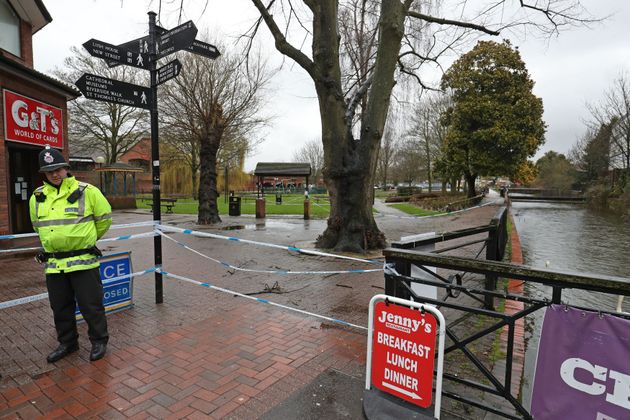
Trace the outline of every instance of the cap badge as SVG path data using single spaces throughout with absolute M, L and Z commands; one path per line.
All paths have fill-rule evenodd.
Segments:
M 48 152 L 46 152 L 43 159 L 46 163 L 51 164 L 53 161 L 54 163 L 54 157 Z

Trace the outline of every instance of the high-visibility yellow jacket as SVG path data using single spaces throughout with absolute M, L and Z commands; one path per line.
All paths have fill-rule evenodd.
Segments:
M 70 175 L 63 180 L 59 188 L 45 182 L 43 186 L 36 189 L 30 199 L 30 216 L 34 229 L 38 234 L 45 252 L 56 252 L 80 250 L 88 248 L 95 245 L 97 240 L 105 234 L 111 225 L 111 206 L 98 188 L 86 183 L 80 182 Z M 47 274 L 53 273 L 78 271 L 98 267 L 99 263 L 96 255 L 85 254 L 66 258 L 51 258 L 47 261 L 45 270 Z M 82 193 L 74 203 L 70 203 L 68 199 L 77 189 Z

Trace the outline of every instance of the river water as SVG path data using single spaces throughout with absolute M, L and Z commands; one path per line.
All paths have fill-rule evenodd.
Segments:
M 563 271 L 572 271 L 584 274 L 588 273 L 626 278 L 630 284 L 630 224 L 615 216 L 591 210 L 582 205 L 576 204 L 537 202 L 513 202 L 512 211 L 514 222 L 520 238 L 525 265 Z M 526 341 L 527 345 L 523 394 L 523 401 L 528 407 L 531 391 L 532 374 L 534 371 L 543 311 L 539 311 L 526 318 Z M 574 305 L 609 311 L 614 311 L 617 304 L 617 296 L 586 291 L 564 290 L 562 296 L 562 302 Z M 532 297 L 551 298 L 551 287 L 526 283 L 526 293 Z M 623 311 L 630 312 L 630 298 L 625 298 Z

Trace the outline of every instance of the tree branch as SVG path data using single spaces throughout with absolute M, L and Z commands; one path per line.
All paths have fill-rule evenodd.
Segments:
M 275 41 L 276 49 L 284 55 L 292 59 L 297 63 L 315 79 L 316 76 L 314 63 L 310 58 L 289 43 L 276 23 L 273 17 L 268 11 L 276 0 L 271 0 L 268 7 L 264 6 L 261 0 L 252 0 L 252 2 L 258 10 L 270 31 Z
M 366 94 L 372 82 L 372 76 L 370 76 L 363 84 L 358 87 L 352 96 L 348 99 L 348 103 L 345 115 L 348 132 L 352 132 L 352 126 L 357 106 Z
M 472 29 L 477 30 L 483 32 L 487 34 L 496 36 L 500 34 L 500 32 L 489 29 L 484 26 L 471 23 L 435 17 L 424 14 L 411 10 L 407 12 L 408 16 L 429 22 L 434 23 L 441 25 L 449 25 Z

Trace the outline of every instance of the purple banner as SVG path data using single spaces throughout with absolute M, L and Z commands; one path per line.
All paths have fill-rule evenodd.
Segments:
M 541 335 L 533 391 L 531 413 L 535 419 L 610 420 L 630 420 L 630 321 L 617 317 L 585 311 L 559 305 L 552 305 L 546 310 Z

